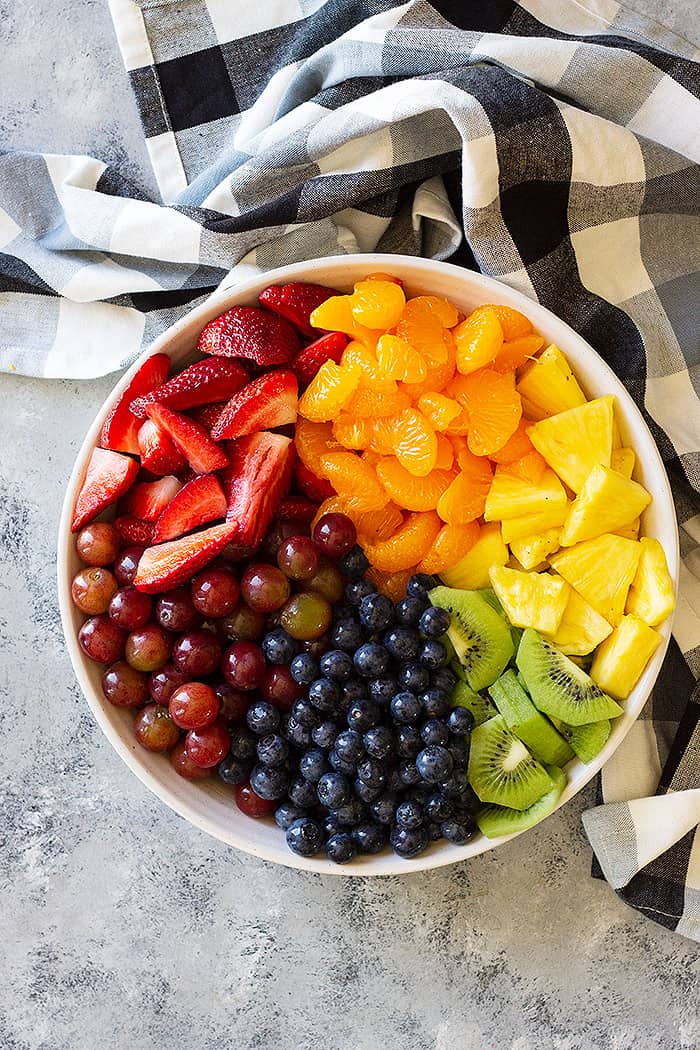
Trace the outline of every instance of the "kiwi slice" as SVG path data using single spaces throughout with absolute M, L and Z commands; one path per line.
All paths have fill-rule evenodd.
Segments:
M 556 766 L 547 766 L 546 770 L 553 783 L 553 788 L 527 809 L 522 811 L 498 805 L 490 805 L 482 809 L 476 817 L 477 824 L 481 832 L 488 838 L 496 838 L 525 830 L 535 825 L 554 810 L 562 794 L 567 782 L 566 774 Z
M 498 710 L 489 698 L 473 691 L 465 681 L 459 680 L 451 697 L 453 706 L 462 706 L 470 710 L 474 717 L 475 725 L 479 725 L 498 714 Z
M 537 709 L 521 686 L 513 670 L 508 670 L 488 688 L 488 692 L 509 728 L 524 742 L 534 757 L 544 763 L 561 767 L 574 757 L 574 752 L 565 739 Z
M 585 763 L 591 762 L 601 750 L 609 738 L 611 730 L 611 724 L 608 718 L 597 722 L 576 726 L 568 725 L 558 720 L 554 719 L 555 724 L 562 736 L 566 739 L 577 756 Z
M 495 592 L 492 588 L 485 588 L 476 591 L 475 593 L 479 594 L 497 613 L 503 617 L 505 617 L 505 612 Z
M 481 801 L 507 806 L 517 810 L 525 810 L 552 789 L 553 781 L 543 766 L 532 756 L 523 743 L 508 727 L 502 715 L 496 715 L 472 731 L 468 767 L 468 780 Z
M 529 627 L 524 631 L 516 657 L 516 664 L 524 679 L 529 693 L 536 707 L 544 713 L 570 725 L 582 725 L 620 715 L 623 709 L 595 684 L 586 672 L 580 668 L 548 641 Z
M 498 677 L 508 664 L 515 652 L 509 628 L 503 618 L 476 592 L 439 586 L 430 591 L 429 597 L 432 604 L 449 612 L 452 619 L 447 635 L 464 670 L 469 686 L 477 692 L 487 687 Z

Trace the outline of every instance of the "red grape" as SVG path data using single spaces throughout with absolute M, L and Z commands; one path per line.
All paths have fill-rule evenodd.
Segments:
M 280 569 L 290 578 L 296 580 L 310 580 L 318 570 L 320 558 L 318 549 L 309 536 L 295 535 L 282 542 L 277 553 L 277 562 Z
M 144 551 L 144 547 L 131 546 L 124 549 L 117 557 L 114 564 L 113 571 L 120 586 L 126 586 L 132 584 L 135 577 L 139 561 Z
M 133 586 L 128 586 L 116 592 L 109 605 L 109 616 L 117 624 L 127 630 L 132 631 L 144 626 L 148 623 L 152 609 L 152 602 L 150 597 Z
M 284 711 L 289 711 L 295 701 L 304 695 L 305 689 L 295 681 L 288 666 L 274 665 L 268 667 L 260 687 L 261 696 Z
M 82 529 L 78 534 L 76 540 L 76 549 L 79 556 L 84 563 L 93 566 L 107 566 L 113 563 L 117 557 L 121 546 L 121 538 L 116 528 L 112 523 L 104 522 L 93 522 Z
M 156 603 L 155 612 L 156 618 L 161 627 L 173 632 L 179 633 L 187 631 L 199 626 L 203 618 L 201 614 L 194 606 L 189 588 L 185 587 L 179 587 L 160 595 Z
M 171 750 L 180 738 L 180 731 L 170 717 L 167 708 L 156 704 L 149 704 L 140 711 L 134 722 L 134 729 L 137 740 L 146 749 L 153 752 L 164 753 Z
M 247 568 L 241 579 L 241 594 L 248 605 L 254 610 L 266 613 L 280 608 L 289 597 L 291 590 L 289 580 L 279 568 L 265 563 L 255 563 Z
M 178 774 L 184 778 L 190 780 L 197 780 L 209 778 L 210 773 L 209 769 L 195 764 L 191 759 L 187 753 L 184 740 L 179 741 L 170 753 L 170 760 L 173 767 Z
M 205 768 L 209 768 L 218 764 L 228 753 L 231 741 L 230 734 L 223 722 L 216 721 L 211 726 L 195 730 L 190 730 L 187 734 L 185 740 L 185 746 L 189 757 L 195 764 Z
M 200 682 L 189 682 L 179 688 L 171 695 L 168 706 L 170 716 L 175 724 L 185 730 L 207 727 L 215 721 L 219 711 L 219 701 L 215 692 L 210 686 Z
M 266 665 L 263 653 L 259 646 L 247 641 L 239 641 L 231 645 L 224 654 L 222 665 L 222 671 L 225 677 L 234 688 L 246 691 L 258 688 L 264 676 Z
M 159 705 L 167 705 L 173 692 L 190 680 L 188 676 L 171 663 L 167 663 L 165 666 L 149 675 L 149 690 L 152 700 Z
M 348 552 L 357 542 L 357 535 L 355 526 L 351 519 L 342 513 L 329 513 L 322 516 L 316 524 L 313 531 L 313 539 L 320 550 L 331 557 L 339 557 Z
M 122 657 L 127 636 L 126 632 L 113 623 L 106 614 L 87 619 L 80 629 L 78 636 L 78 640 L 82 649 L 89 658 L 96 662 L 106 664 L 112 664 Z
M 261 637 L 265 631 L 266 620 L 264 614 L 252 609 L 242 603 L 231 615 L 217 622 L 217 629 L 220 635 L 233 641 L 252 641 Z
M 246 815 L 253 818 L 259 818 L 267 815 L 273 812 L 279 804 L 279 800 L 265 800 L 259 797 L 253 790 L 248 781 L 235 785 L 234 791 L 235 799 L 238 808 Z
M 342 575 L 336 566 L 330 560 L 323 558 L 315 575 L 310 579 L 302 583 L 302 588 L 307 591 L 315 591 L 324 597 L 332 604 L 339 602 L 344 595 L 344 583 Z
M 220 618 L 229 615 L 234 609 L 239 597 L 240 590 L 237 578 L 227 566 L 220 565 L 207 567 L 193 579 L 191 593 L 193 605 L 200 613 L 209 618 Z
M 271 560 L 275 560 L 281 543 L 287 538 L 299 531 L 299 523 L 291 521 L 284 521 L 277 519 L 270 527 L 262 542 L 260 549 L 260 553 Z
M 331 624 L 332 616 L 332 609 L 328 601 L 320 595 L 314 592 L 307 592 L 294 595 L 283 608 L 281 618 L 281 626 L 294 638 L 301 641 L 315 640 L 325 633 Z
M 140 671 L 157 671 L 166 664 L 170 658 L 172 649 L 172 642 L 167 632 L 157 625 L 151 623 L 138 630 L 130 633 L 126 641 L 125 653 L 128 664 Z
M 72 581 L 71 592 L 73 603 L 79 610 L 88 615 L 97 615 L 107 612 L 110 602 L 117 591 L 117 582 L 114 576 L 108 569 L 101 567 L 89 567 L 79 571 Z
M 134 668 L 124 661 L 120 660 L 112 665 L 103 672 L 102 679 L 102 690 L 106 699 L 115 706 L 128 707 L 140 707 L 148 701 L 148 683 L 147 676 Z
M 176 641 L 172 650 L 172 659 L 176 666 L 192 678 L 205 677 L 217 670 L 221 661 L 222 652 L 221 647 L 215 635 L 210 631 L 199 629 L 181 635 Z
M 238 723 L 244 719 L 249 705 L 252 701 L 250 693 L 234 689 L 228 682 L 221 680 L 212 685 L 220 704 L 220 717 L 227 723 Z

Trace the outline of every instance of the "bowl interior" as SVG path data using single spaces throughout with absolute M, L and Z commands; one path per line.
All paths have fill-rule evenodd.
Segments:
M 466 312 L 484 302 L 499 302 L 524 311 L 548 342 L 554 342 L 565 352 L 587 396 L 617 395 L 622 443 L 631 445 L 638 454 L 638 477 L 654 498 L 643 518 L 643 534 L 659 538 L 666 552 L 672 577 L 677 583 L 679 558 L 676 520 L 669 484 L 658 450 L 642 417 L 617 377 L 587 343 L 545 308 L 490 278 L 448 264 L 399 256 L 365 255 L 329 258 L 280 268 L 215 296 L 166 331 L 121 380 L 95 420 L 78 455 L 67 489 L 61 520 L 58 547 L 59 600 L 68 649 L 78 680 L 99 724 L 123 760 L 158 797 L 186 819 L 218 839 L 260 857 L 298 868 L 341 875 L 399 874 L 454 863 L 498 845 L 507 839 L 488 840 L 481 837 L 461 848 L 441 841 L 410 862 L 391 854 L 362 858 L 341 867 L 321 858 L 299 858 L 288 851 L 283 835 L 271 820 L 252 821 L 237 810 L 232 798 L 232 790 L 217 779 L 193 784 L 178 777 L 165 757 L 147 752 L 134 741 L 131 712 L 111 706 L 103 697 L 100 685 L 101 669 L 85 658 L 75 639 L 83 618 L 70 601 L 70 581 L 80 566 L 70 529 L 71 510 L 90 455 L 107 412 L 146 355 L 167 352 L 178 369 L 195 356 L 197 335 L 206 322 L 233 304 L 254 304 L 260 291 L 269 284 L 298 280 L 316 281 L 347 291 L 366 273 L 383 269 L 403 278 L 408 294 L 429 293 L 445 296 Z M 664 638 L 626 704 L 624 714 L 616 721 L 607 746 L 588 766 L 576 760 L 568 768 L 569 782 L 559 804 L 563 805 L 587 783 L 619 745 L 643 707 L 663 661 L 671 626 L 669 619 L 659 628 Z

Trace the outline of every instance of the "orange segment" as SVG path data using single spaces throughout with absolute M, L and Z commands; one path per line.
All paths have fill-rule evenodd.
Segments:
M 398 277 L 382 272 L 373 272 L 366 275 L 364 279 L 366 281 L 388 281 L 403 286 L 403 281 Z
M 331 331 L 339 331 L 372 347 L 376 346 L 377 334 L 357 321 L 352 314 L 352 297 L 348 295 L 340 295 L 331 297 L 317 307 L 310 316 L 310 324 L 314 327 Z
M 498 451 L 515 431 L 522 415 L 522 406 L 520 395 L 516 392 L 513 373 L 499 373 L 484 367 L 477 372 L 461 377 L 461 391 L 469 421 L 468 444 L 471 451 L 479 456 L 486 456 Z
M 341 358 L 341 365 L 352 370 L 356 370 L 359 374 L 359 387 L 383 389 L 385 382 L 385 377 L 379 367 L 377 359 L 372 351 L 362 343 L 357 340 L 353 340 L 347 344 Z
M 498 372 L 513 371 L 522 366 L 536 354 L 544 346 L 545 340 L 540 336 L 532 334 L 522 336 L 510 341 L 504 342 L 492 366 Z
M 492 453 L 490 457 L 494 462 L 501 464 L 505 464 L 513 462 L 534 451 L 534 447 L 527 434 L 526 429 L 531 424 L 521 419 L 515 431 L 504 445 L 498 450 Z
M 394 444 L 395 455 L 404 468 L 415 476 L 423 478 L 435 468 L 437 459 L 437 439 L 434 431 L 423 415 L 414 409 L 409 408 L 402 413 L 399 419 Z
M 417 569 L 413 567 L 399 572 L 391 573 L 382 572 L 371 565 L 365 575 L 376 588 L 378 592 L 388 597 L 395 603 L 405 597 L 407 584 L 410 577 Z
M 343 451 L 328 453 L 322 457 L 322 466 L 325 476 L 341 498 L 351 499 L 358 511 L 370 511 L 380 509 L 386 505 L 388 499 L 373 467 L 354 453 Z
M 528 318 L 519 311 L 511 307 L 499 304 L 484 304 L 475 311 L 489 310 L 495 313 L 501 325 L 504 341 L 511 341 L 530 334 L 533 330 L 532 325 Z
M 363 450 L 368 448 L 373 434 L 371 422 L 367 419 L 357 418 L 346 412 L 342 412 L 332 425 L 332 432 L 336 442 L 348 449 Z
M 465 448 L 458 456 L 460 471 L 443 494 L 437 504 L 437 512 L 445 523 L 456 525 L 465 525 L 482 515 L 492 479 L 490 463 L 484 458 L 475 456 Z
M 533 451 L 518 459 L 503 465 L 503 470 L 533 485 L 539 484 L 547 468 L 547 464 L 543 457 L 537 451 Z
M 454 453 L 453 448 L 447 436 L 441 433 L 436 433 L 437 447 L 436 469 L 445 470 L 451 470 L 454 460 Z
M 353 318 L 362 325 L 370 329 L 386 330 L 395 327 L 401 315 L 406 302 L 402 287 L 394 282 L 374 280 L 357 282 L 354 286 L 354 291 L 351 297 L 351 307 Z
M 357 390 L 347 404 L 347 409 L 352 415 L 364 418 L 374 418 L 397 415 L 408 406 L 409 400 L 406 394 L 398 389 L 395 382 L 391 380 L 383 380 L 384 388 L 380 390 L 362 388 Z
M 457 358 L 457 370 L 462 374 L 472 373 L 493 361 L 503 346 L 503 331 L 499 320 L 495 312 L 487 307 L 473 313 L 454 330 Z
M 461 410 L 459 403 L 445 395 L 431 391 L 421 395 L 418 400 L 418 407 L 436 431 L 444 431 L 459 414 Z
M 340 448 L 338 442 L 333 438 L 332 427 L 331 423 L 314 423 L 300 416 L 297 420 L 295 431 L 295 442 L 296 450 L 300 460 L 311 472 L 320 477 L 322 469 L 321 458 L 326 453 Z
M 338 366 L 332 359 L 323 363 L 300 399 L 298 410 L 300 415 L 314 422 L 324 422 L 334 419 L 349 402 L 358 386 L 359 376 L 357 372 Z
M 457 308 L 448 300 L 444 298 L 432 295 L 423 295 L 418 297 L 413 301 L 420 302 L 421 306 L 426 308 L 439 322 L 444 328 L 451 328 L 455 326 L 459 319 L 459 314 Z
M 372 421 L 373 435 L 370 444 L 370 449 L 380 455 L 393 455 L 394 451 L 394 443 L 397 431 L 398 421 L 398 417 L 390 416 L 377 418 Z
M 361 543 L 369 542 L 371 543 L 382 542 L 388 539 L 402 526 L 404 518 L 400 509 L 394 502 L 388 502 L 385 507 L 379 510 L 360 513 L 354 512 L 353 517 Z
M 397 505 L 411 511 L 425 511 L 435 509 L 441 496 L 448 488 L 455 475 L 447 470 L 434 470 L 426 476 L 418 478 L 405 469 L 394 457 L 385 457 L 376 466 L 377 475 L 389 496 Z
M 365 554 L 372 565 L 381 571 L 391 573 L 407 570 L 425 557 L 435 540 L 441 528 L 440 518 L 433 510 L 423 513 L 411 513 L 400 529 L 387 540 L 376 544 L 366 544 Z
M 371 466 L 376 468 L 377 463 L 383 458 L 377 453 L 371 449 L 367 449 L 360 453 L 362 460 L 370 464 Z
M 418 571 L 430 574 L 440 573 L 453 567 L 472 548 L 479 536 L 480 530 L 476 520 L 464 525 L 455 525 L 447 524 L 442 527 L 433 545 L 418 566 Z
M 447 354 L 446 360 L 441 363 L 426 358 L 426 363 L 428 367 L 428 375 L 422 383 L 409 384 L 405 382 L 400 388 L 414 401 L 418 400 L 423 393 L 430 392 L 438 392 L 443 391 L 454 377 L 456 368 L 456 353 L 453 340 L 449 332 L 446 332 Z
M 427 378 L 428 370 L 425 361 L 418 352 L 411 347 L 403 338 L 389 334 L 385 334 L 380 337 L 377 346 L 377 359 L 382 373 L 389 379 L 405 381 L 411 383 L 421 382 Z
M 451 338 L 435 312 L 431 303 L 425 301 L 432 297 L 419 297 L 408 300 L 396 327 L 396 335 L 403 339 L 426 360 L 436 364 L 445 363 L 448 359 L 448 349 Z

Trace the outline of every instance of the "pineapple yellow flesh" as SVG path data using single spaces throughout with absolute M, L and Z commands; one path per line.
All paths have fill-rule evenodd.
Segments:
M 440 573 L 441 578 L 447 586 L 467 590 L 477 590 L 490 587 L 489 568 L 493 565 L 505 565 L 509 557 L 509 552 L 502 538 L 499 523 L 482 525 L 477 541 L 456 565 Z
M 638 567 L 641 551 L 640 543 L 610 534 L 605 534 L 592 540 L 583 542 L 567 550 L 561 551 L 549 557 L 550 565 L 602 616 L 614 627 L 622 618 L 629 589 Z
M 589 474 L 577 498 L 571 505 L 561 536 L 561 546 L 565 547 L 621 528 L 633 521 L 651 501 L 651 496 L 641 485 L 604 466 L 595 465 Z
M 614 448 L 611 454 L 610 465 L 611 469 L 620 473 L 627 478 L 631 480 L 636 463 L 636 457 L 633 449 L 620 447 L 622 448 Z
M 583 656 L 588 654 L 611 633 L 612 627 L 578 592 L 571 588 L 568 601 L 559 627 L 551 639 L 558 649 L 567 655 Z
M 535 534 L 531 534 L 521 539 L 516 539 L 510 542 L 510 548 L 512 553 L 518 560 L 525 570 L 531 570 L 542 563 L 551 554 L 558 550 L 560 545 L 560 529 L 555 527 Z
M 491 584 L 511 624 L 516 627 L 531 628 L 541 633 L 550 635 L 555 633 L 563 617 L 570 592 L 570 586 L 562 579 L 558 579 L 546 573 L 524 572 L 502 566 L 493 566 L 490 571 Z
M 669 573 L 664 549 L 658 540 L 645 537 L 640 540 L 641 553 L 638 567 L 627 598 L 626 611 L 635 615 L 652 627 L 662 622 L 675 608 L 674 585 Z
M 585 403 L 586 399 L 562 352 L 553 343 L 523 369 L 516 386 L 523 399 L 523 407 L 527 418 L 539 420 Z
M 633 613 L 624 617 L 612 633 L 599 646 L 591 666 L 590 675 L 594 682 L 615 699 L 626 699 L 632 691 L 651 656 L 662 641 L 662 636 Z
M 501 522 L 501 530 L 504 542 L 510 544 L 515 541 L 531 537 L 550 529 L 556 528 L 560 529 L 567 516 L 569 507 L 568 503 L 552 505 L 540 513 L 524 515 Z
M 627 525 L 620 529 L 614 530 L 615 534 L 632 540 L 638 540 L 641 524 L 641 520 L 639 516 Z
M 607 395 L 535 423 L 527 432 L 533 444 L 556 474 L 575 492 L 579 492 L 593 467 L 598 464 L 609 467 L 611 462 L 613 426 L 614 395 Z
M 487 522 L 505 520 L 527 515 L 538 514 L 553 507 L 564 507 L 567 501 L 565 491 L 561 483 L 551 469 L 545 470 L 539 483 L 535 485 L 519 478 L 498 467 L 496 471 L 486 500 L 484 518 Z
M 613 424 L 613 451 L 621 448 L 623 444 L 616 416 L 614 413 Z

